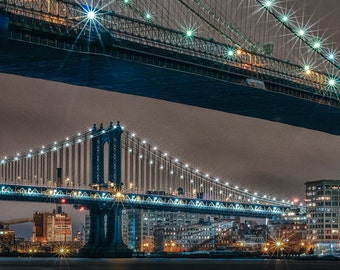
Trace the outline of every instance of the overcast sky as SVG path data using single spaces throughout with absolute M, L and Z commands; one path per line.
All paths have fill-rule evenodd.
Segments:
M 319 179 L 340 177 L 340 138 L 333 135 L 258 119 L 146 98 L 35 79 L 0 74 L 1 94 L 5 98 L 1 99 L 0 116 L 0 124 L 2 128 L 0 135 L 0 153 L 7 155 L 25 151 L 32 147 L 37 147 L 75 134 L 90 127 L 95 123 L 103 122 L 106 126 L 111 121 L 121 120 L 122 124 L 150 142 L 193 166 L 197 167 L 213 176 L 219 177 L 235 184 L 258 192 L 272 194 L 279 198 L 304 195 L 304 182 Z

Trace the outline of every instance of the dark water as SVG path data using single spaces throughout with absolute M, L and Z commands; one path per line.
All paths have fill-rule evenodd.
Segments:
M 78 269 L 87 270 L 107 269 L 122 270 L 206 270 L 224 270 L 228 269 L 233 270 L 285 270 L 305 269 L 312 270 L 321 269 L 326 270 L 339 269 L 340 265 L 340 261 L 311 261 L 263 259 L 176 259 L 163 259 L 159 258 L 155 259 L 146 258 L 118 259 L 90 259 L 68 258 L 0 258 L 0 270 L 10 269 L 11 270 L 36 269 L 42 270 L 49 269 L 53 269 L 74 270 Z

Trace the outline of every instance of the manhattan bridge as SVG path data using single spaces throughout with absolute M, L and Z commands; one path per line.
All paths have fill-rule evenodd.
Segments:
M 267 91 L 283 94 L 333 107 L 339 107 L 339 62 L 337 53 L 325 47 L 324 41 L 295 20 L 293 15 L 274 1 L 250 0 L 237 1 L 193 0 L 162 1 L 156 0 L 139 1 L 135 0 L 96 1 L 48 0 L 0 0 L 1 34 L 5 40 L 37 45 L 68 52 L 111 57 L 215 79 Z M 82 252 L 85 256 L 108 257 L 129 252 L 122 240 L 121 225 L 123 207 L 158 210 L 218 214 L 236 216 L 267 218 L 279 217 L 291 208 L 293 202 L 246 190 L 196 169 L 145 141 L 116 122 L 108 125 L 96 124 L 90 129 L 53 143 L 45 142 L 42 147 L 21 152 L 14 156 L 0 158 L 0 199 L 10 201 L 56 203 L 64 203 L 86 207 L 89 211 L 91 220 L 90 237 Z

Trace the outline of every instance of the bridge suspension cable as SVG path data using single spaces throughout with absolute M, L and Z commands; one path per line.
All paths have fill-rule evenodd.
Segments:
M 336 59 L 336 53 L 326 49 L 323 45 L 323 41 L 319 38 L 307 33 L 306 27 L 299 27 L 291 21 L 289 16 L 286 12 L 277 9 L 277 6 L 274 0 L 256 0 L 261 6 L 279 22 L 282 26 L 286 28 L 298 39 L 299 39 L 315 53 L 320 55 L 323 59 L 331 65 L 335 67 L 338 72 L 340 68 L 340 64 L 339 59 Z
M 235 8 L 235 1 L 224 1 L 210 9 L 206 1 L 203 10 L 214 11 L 214 17 L 220 24 L 207 23 L 205 16 L 187 16 L 193 13 L 183 7 L 178 1 L 143 1 L 143 6 L 160 10 L 152 11 L 150 19 L 141 18 L 142 7 L 141 2 L 135 1 L 101 1 L 89 9 L 86 2 L 81 2 L 48 0 L 34 0 L 27 3 L 22 3 L 18 0 L 7 0 L 6 2 L 0 1 L 0 5 L 10 17 L 11 30 L 9 38 L 27 41 L 66 50 L 109 55 L 116 57 L 124 57 L 116 48 L 174 60 L 178 64 L 186 65 L 191 64 L 224 73 L 239 74 L 243 76 L 259 78 L 269 85 L 273 84 L 296 88 L 298 92 L 316 101 L 339 106 L 339 79 L 337 73 L 333 76 L 313 69 L 312 65 L 292 64 L 289 59 L 282 57 L 289 56 L 301 63 L 301 47 L 289 45 L 291 41 L 280 42 L 280 38 L 287 38 L 286 33 L 269 35 L 266 29 L 277 28 L 277 22 L 268 22 L 259 16 L 259 30 L 253 31 L 256 24 L 252 15 L 245 26 L 242 19 L 245 15 L 256 14 L 257 10 L 248 0 L 243 1 Z M 281 56 L 283 60 L 271 56 L 270 49 L 266 55 L 257 53 L 255 48 L 240 48 L 234 45 L 229 45 L 223 40 L 213 40 L 208 36 L 214 32 L 217 39 L 221 34 L 220 26 L 228 30 L 227 24 L 217 18 L 222 18 L 222 14 L 226 14 L 240 25 L 238 29 L 243 29 L 241 36 L 262 33 L 252 44 L 257 44 L 275 36 L 275 42 L 283 51 L 288 46 L 291 50 Z M 192 0 L 180 1 L 188 5 Z M 209 72 L 204 72 L 205 76 L 211 76 Z M 93 14 L 89 19 L 88 10 Z M 234 10 L 236 14 L 230 14 L 230 10 Z M 43 32 L 47 33 L 43 37 L 39 36 Z M 150 64 L 157 65 L 154 59 Z M 229 31 L 230 35 L 236 31 Z M 292 95 L 296 91 L 289 91 Z M 35 31 L 26 31 L 30 28 Z M 197 9 L 194 14 L 199 14 Z M 204 1 L 200 0 L 201 6 Z M 216 29 L 220 31 L 210 31 Z
M 124 129 L 121 141 L 121 163 L 123 188 L 124 192 L 138 194 L 150 194 L 188 198 L 250 203 L 288 206 L 292 203 L 286 200 L 281 201 L 271 197 L 246 190 L 217 178 L 213 178 L 209 174 L 205 174 L 163 151 L 141 139 L 134 133 Z M 77 188 L 89 188 L 91 184 L 91 161 L 92 145 L 91 140 L 117 127 L 111 125 L 107 128 L 91 129 L 59 141 L 9 157 L 0 158 L 0 175 L 1 183 L 20 185 Z M 104 178 L 108 181 L 107 173 Z M 108 158 L 104 159 L 104 165 Z

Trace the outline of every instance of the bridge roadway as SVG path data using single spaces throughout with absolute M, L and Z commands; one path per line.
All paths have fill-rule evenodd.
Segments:
M 114 194 L 105 190 L 91 190 L 68 188 L 61 188 L 34 186 L 11 185 L 3 184 L 0 187 L 0 200 L 29 202 L 52 203 L 73 204 L 76 208 L 85 207 L 97 206 L 104 209 L 111 209 L 115 204 L 119 203 L 125 208 L 173 211 L 192 212 L 206 214 L 214 214 L 249 217 L 268 218 L 279 217 L 286 211 L 290 209 L 288 204 L 266 205 L 236 202 L 227 202 L 189 198 L 170 196 L 165 196 L 145 194 L 139 194 L 129 193 L 125 194 L 117 193 Z
M 206 108 L 236 114 L 268 120 L 320 131 L 340 135 L 340 126 L 334 124 L 340 121 L 340 108 L 321 104 L 287 95 L 241 85 L 177 71 L 104 56 L 66 52 L 64 51 L 17 41 L 0 41 L 0 72 L 37 78 L 117 92 L 154 98 Z

